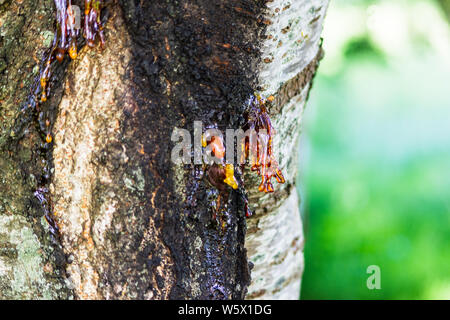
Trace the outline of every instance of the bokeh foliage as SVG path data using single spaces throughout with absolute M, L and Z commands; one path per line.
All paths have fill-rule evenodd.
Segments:
M 305 125 L 301 145 L 300 189 L 306 239 L 305 252 L 305 270 L 302 286 L 301 299 L 450 299 L 450 29 L 439 2 L 421 0 L 351 1 L 338 0 L 331 3 L 325 25 L 324 36 L 325 57 L 319 69 L 305 114 Z M 368 265 L 378 265 L 381 269 L 381 290 L 369 290 L 366 285 Z

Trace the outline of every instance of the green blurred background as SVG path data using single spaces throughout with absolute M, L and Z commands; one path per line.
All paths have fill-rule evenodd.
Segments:
M 306 239 L 305 250 L 305 267 L 301 295 L 301 299 L 450 299 L 450 30 L 448 21 L 449 1 L 415 0 L 358 1 L 332 0 L 328 12 L 323 33 L 325 56 L 321 63 L 304 116 L 304 125 L 300 149 L 299 191 L 303 200 L 301 204 Z M 369 290 L 365 284 L 369 275 L 365 272 L 369 265 L 378 265 L 381 269 L 381 290 Z

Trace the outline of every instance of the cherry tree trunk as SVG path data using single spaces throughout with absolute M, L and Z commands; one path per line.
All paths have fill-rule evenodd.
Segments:
M 106 43 L 103 49 L 83 47 L 74 61 L 67 57 L 56 68 L 51 79 L 51 94 L 46 102 L 32 108 L 33 88 L 55 32 L 55 6 L 50 0 L 0 1 L 0 299 L 298 299 L 303 268 L 303 236 L 295 184 L 301 116 L 321 54 L 320 37 L 328 0 L 280 0 L 264 1 L 230 0 L 142 1 L 110 0 L 103 10 Z M 219 224 L 214 216 L 218 192 L 208 181 L 205 166 L 176 165 L 171 161 L 172 133 L 175 127 L 193 131 L 193 121 L 202 121 L 204 126 L 215 124 L 220 128 L 238 128 L 244 121 L 245 101 L 256 92 L 275 97 L 270 113 L 277 132 L 274 141 L 286 183 L 276 185 L 274 194 L 257 192 L 258 177 L 245 171 L 245 186 L 254 215 L 246 220 L 242 198 L 231 189 Z M 50 127 L 52 142 L 46 141 L 42 131 L 42 120 Z M 84 1 L 71 1 L 83 8 Z

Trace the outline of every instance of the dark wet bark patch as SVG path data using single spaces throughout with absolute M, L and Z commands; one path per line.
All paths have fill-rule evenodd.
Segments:
M 146 193 L 154 198 L 154 205 L 145 205 L 145 214 L 154 217 L 163 231 L 164 242 L 170 248 L 175 270 L 176 282 L 171 291 L 170 298 L 219 299 L 243 299 L 250 280 L 244 243 L 246 226 L 243 209 L 243 205 L 236 194 L 231 194 L 226 212 L 227 222 L 224 228 L 215 224 L 212 218 L 212 207 L 207 199 L 213 188 L 202 175 L 192 174 L 193 168 L 175 168 L 170 159 L 170 152 L 173 147 L 170 137 L 174 127 L 182 127 L 192 131 L 193 120 L 202 121 L 204 125 L 216 124 L 221 129 L 237 127 L 244 122 L 243 113 L 246 99 L 256 90 L 256 72 L 259 61 L 258 37 L 264 32 L 264 23 L 259 19 L 264 9 L 264 1 L 197 1 L 120 1 L 133 43 L 134 60 L 129 72 L 134 84 L 133 90 L 138 106 L 134 115 L 129 114 L 125 123 L 125 130 L 132 132 L 133 140 L 142 143 L 146 156 L 140 160 L 146 169 Z M 177 185 L 175 175 L 178 169 L 182 171 L 183 181 L 181 187 Z

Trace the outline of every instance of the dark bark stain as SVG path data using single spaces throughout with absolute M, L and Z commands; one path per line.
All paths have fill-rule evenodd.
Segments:
M 233 191 L 229 198 L 227 210 L 223 213 L 226 224 L 224 228 L 217 226 L 212 218 L 212 209 L 208 199 L 215 190 L 207 182 L 201 168 L 197 168 L 199 175 L 191 167 L 184 171 L 184 190 L 177 190 L 174 173 L 176 169 L 170 159 L 170 152 L 173 146 L 169 139 L 175 126 L 192 130 L 193 120 L 201 120 L 204 125 L 217 124 L 219 128 L 236 127 L 243 123 L 244 102 L 255 89 L 255 73 L 259 58 L 258 39 L 264 31 L 264 24 L 260 18 L 265 1 L 236 0 L 232 1 L 124 1 L 120 1 L 133 43 L 134 60 L 128 73 L 134 83 L 133 92 L 138 107 L 128 114 L 124 124 L 124 131 L 132 135 L 127 146 L 131 158 L 138 159 L 145 170 L 146 184 L 146 194 L 154 199 L 153 206 L 148 200 L 143 206 L 143 216 L 152 216 L 158 227 L 162 227 L 165 244 L 170 248 L 176 275 L 176 283 L 169 294 L 172 299 L 192 298 L 197 299 L 243 299 L 250 279 L 244 242 L 246 226 L 242 203 Z M 139 147 L 137 141 L 143 145 L 145 155 L 137 157 Z M 150 252 L 155 249 L 150 246 L 146 249 Z

